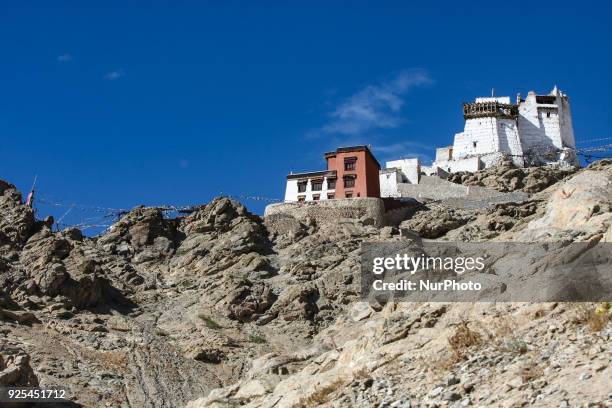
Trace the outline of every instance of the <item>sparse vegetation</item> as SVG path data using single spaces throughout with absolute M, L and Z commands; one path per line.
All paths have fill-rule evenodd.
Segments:
M 198 316 L 204 323 L 206 327 L 210 329 L 217 330 L 222 328 L 222 326 L 215 321 L 213 319 L 206 315 L 201 313 Z
M 265 338 L 265 337 L 257 335 L 250 335 L 249 337 L 249 341 L 253 343 L 259 344 L 263 344 L 268 342 L 267 341 Z
M 517 324 L 512 318 L 505 316 L 501 316 L 490 323 L 491 330 L 486 329 L 488 340 L 492 344 L 500 351 L 516 354 L 525 354 L 528 350 L 527 345 L 523 339 L 517 335 L 516 330 Z M 541 310 L 535 313 L 539 314 Z
M 303 408 L 310 408 L 317 407 L 323 404 L 329 400 L 329 396 L 338 389 L 342 388 L 343 382 L 339 378 L 333 382 L 317 390 L 309 396 L 305 398 L 300 399 L 296 407 Z
M 483 343 L 482 335 L 479 333 L 469 328 L 467 322 L 461 322 L 457 327 L 454 334 L 447 339 L 450 346 L 452 353 L 450 356 L 445 356 L 439 359 L 435 359 L 433 366 L 434 371 L 440 371 L 444 372 L 448 371 L 459 362 L 466 359 L 468 350 L 473 347 Z
M 594 309 L 592 304 L 580 304 L 577 309 L 573 321 L 576 324 L 587 326 L 590 331 L 594 333 L 601 332 L 612 319 L 612 305 L 608 302 L 600 302 Z
M 457 328 L 455 332 L 448 340 L 450 346 L 453 353 L 457 358 L 457 360 L 463 360 L 466 351 L 470 348 L 482 344 L 482 336 L 477 332 L 470 329 L 467 322 L 462 322 Z

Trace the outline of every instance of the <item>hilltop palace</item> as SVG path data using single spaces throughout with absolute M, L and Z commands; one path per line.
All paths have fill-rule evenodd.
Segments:
M 406 158 L 386 162 L 386 169 L 381 169 L 368 146 L 344 147 L 325 155 L 328 165 L 325 171 L 291 174 L 287 178 L 285 202 L 293 202 L 364 197 L 409 197 L 421 192 L 426 186 L 418 186 L 424 182 L 430 186 L 433 178 L 445 179 L 449 173 L 464 171 L 474 172 L 491 166 L 504 157 L 511 159 L 518 167 L 552 165 L 562 167 L 578 165 L 568 96 L 555 87 L 548 95 L 540 95 L 530 91 L 524 100 L 518 94 L 513 104 L 510 97 L 478 97 L 473 103 L 463 103 L 463 113 L 465 124 L 463 132 L 455 134 L 453 145 L 436 149 L 435 161 L 429 166 L 422 165 L 418 158 Z
M 423 166 L 418 158 L 394 160 L 386 163 L 386 169 L 381 170 L 380 179 L 381 196 L 399 197 L 403 196 L 397 184 L 419 184 L 422 176 L 436 176 L 444 178 L 450 173 L 462 171 L 474 172 L 491 166 L 503 157 L 510 158 L 518 167 L 531 166 L 552 165 L 560 167 L 575 166 L 579 164 L 576 155 L 574 134 L 568 96 L 555 87 L 549 95 L 539 95 L 531 90 L 524 100 L 517 94 L 516 103 L 511 103 L 510 97 L 479 97 L 472 103 L 463 103 L 463 112 L 465 123 L 463 132 L 455 134 L 453 145 L 436 149 L 436 156 L 431 166 Z

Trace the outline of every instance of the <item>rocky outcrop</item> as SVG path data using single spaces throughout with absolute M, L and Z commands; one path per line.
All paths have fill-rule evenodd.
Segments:
M 508 169 L 498 174 L 500 189 L 541 190 L 525 199 L 459 209 L 440 202 L 423 202 L 399 228 L 377 226 L 370 220 L 338 217 L 333 221 L 272 215 L 263 220 L 232 199 L 218 198 L 185 216 L 166 218 L 163 209 L 139 207 L 124 215 L 108 232 L 98 237 L 84 237 L 78 230 L 52 231 L 47 224 L 36 221 L 12 185 L 0 182 L 0 353 L 3 357 L 0 372 L 22 383 L 65 386 L 76 403 L 86 406 L 201 407 L 414 406 L 482 406 L 606 404 L 610 327 L 595 305 L 539 304 L 364 303 L 360 296 L 360 249 L 367 242 L 406 242 L 422 239 L 472 241 L 562 241 L 610 242 L 612 163 L 602 162 L 571 175 L 553 176 L 532 189 L 529 174 L 541 181 L 535 170 L 521 169 L 523 176 Z M 477 182 L 493 187 L 493 178 L 482 176 Z
M 455 183 L 470 186 L 479 186 L 492 188 L 501 192 L 522 191 L 528 193 L 536 193 L 541 191 L 555 183 L 574 173 L 577 169 L 571 169 L 563 170 L 552 167 L 533 167 L 523 168 L 517 167 L 510 159 L 506 158 L 498 163 L 484 170 L 478 171 L 473 173 L 469 172 L 457 172 L 449 175 L 448 180 Z
M 169 220 L 165 218 L 161 209 L 140 207 L 129 212 L 118 222 L 113 225 L 109 233 L 100 238 L 99 245 L 110 253 L 120 255 L 129 259 L 134 263 L 140 263 L 159 259 L 172 255 L 183 236 L 178 230 L 177 220 Z
M 14 185 L 0 180 L 0 248 L 7 250 L 13 248 L 18 248 L 23 245 L 32 233 L 35 227 L 35 223 L 34 214 L 31 208 L 21 205 L 22 196 L 16 189 Z
M 0 386 L 9 387 L 35 387 L 39 385 L 39 381 L 30 364 L 30 356 L 23 352 L 22 350 L 9 348 L 4 344 L 0 343 L 2 347 L 2 354 L 0 354 Z
M 475 218 L 475 214 L 469 211 L 457 209 L 450 209 L 446 206 L 435 204 L 430 204 L 425 207 L 426 211 L 413 215 L 409 220 L 403 221 L 400 225 L 400 229 L 406 229 L 414 232 L 424 238 L 434 239 L 442 237 L 448 232 L 464 225 Z

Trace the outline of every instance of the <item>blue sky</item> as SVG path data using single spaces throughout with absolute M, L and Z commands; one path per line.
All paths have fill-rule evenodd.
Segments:
M 570 95 L 577 140 L 609 137 L 612 126 L 608 101 L 612 89 L 611 6 L 606 2 L 430 2 L 307 2 L 99 2 L 97 6 L 76 2 L 3 2 L 0 8 L 0 176 L 26 191 L 37 173 L 39 193 L 50 201 L 127 209 L 139 204 L 202 204 L 220 193 L 281 198 L 287 172 L 324 169 L 323 152 L 343 144 L 370 143 L 380 161 L 414 154 L 429 159 L 435 146 L 452 143 L 453 134 L 462 129 L 461 103 L 495 90 L 497 95 L 526 94 L 530 89 L 547 93 L 555 84 Z M 50 212 L 59 217 L 65 209 L 40 206 L 40 216 Z M 245 202 L 255 213 L 264 210 L 261 202 Z M 67 219 L 77 221 L 82 217 L 76 210 Z

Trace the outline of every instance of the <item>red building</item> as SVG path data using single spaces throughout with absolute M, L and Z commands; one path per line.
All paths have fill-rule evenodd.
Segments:
M 380 165 L 368 147 L 362 146 L 343 147 L 339 148 L 334 152 L 325 153 L 328 171 L 335 171 L 337 179 L 335 192 L 336 198 L 376 197 L 380 197 L 379 175 Z
M 375 197 L 380 197 L 379 173 L 380 165 L 367 145 L 355 146 L 338 148 L 336 151 L 325 153 L 325 157 L 327 161 L 327 170 L 325 171 L 291 174 L 287 176 L 287 185 L 285 197 L 285 201 L 312 201 L 342 198 Z

